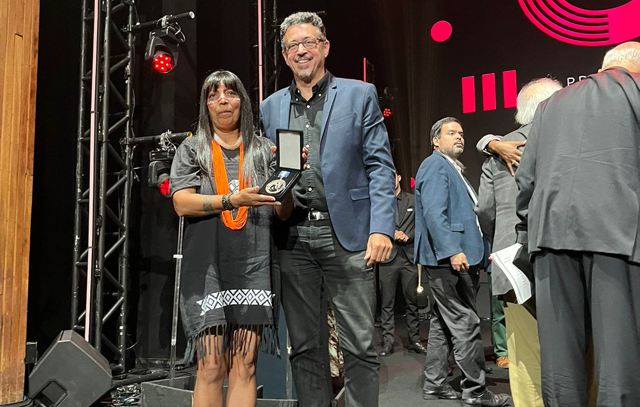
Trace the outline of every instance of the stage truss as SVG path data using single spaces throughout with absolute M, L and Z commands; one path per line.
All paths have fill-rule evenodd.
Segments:
M 136 18 L 135 2 L 129 0 L 83 0 L 82 23 L 79 108 L 77 140 L 76 183 L 72 288 L 71 326 L 98 350 L 110 359 L 114 372 L 124 372 L 127 360 L 127 289 L 129 266 L 129 232 L 131 191 L 133 179 L 132 150 L 128 141 L 134 136 L 132 124 L 133 104 L 133 78 L 135 54 L 135 35 L 132 29 Z

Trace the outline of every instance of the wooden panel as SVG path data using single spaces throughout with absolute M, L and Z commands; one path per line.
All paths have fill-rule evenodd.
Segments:
M 0 61 L 0 405 L 22 401 L 23 397 L 26 332 L 28 277 L 34 141 L 39 5 L 39 0 L 2 0 L 0 4 L 0 55 L 4 56 Z

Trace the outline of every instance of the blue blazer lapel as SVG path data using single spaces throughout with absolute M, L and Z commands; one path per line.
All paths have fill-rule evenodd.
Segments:
M 477 194 L 469 182 L 464 175 L 460 174 L 453 164 L 443 154 L 438 151 L 436 151 L 449 165 L 451 172 L 452 170 L 452 175 L 467 193 L 470 197 L 474 203 L 477 202 Z
M 434 150 L 434 154 L 436 154 L 440 156 L 440 158 L 446 162 L 452 171 L 456 172 L 456 176 L 457 175 L 457 171 L 456 169 L 449 159 L 446 158 L 444 154 L 437 150 Z
M 330 84 L 329 89 L 327 95 L 327 99 L 324 106 L 323 111 L 323 122 L 321 130 L 321 142 L 324 137 L 327 123 L 330 116 L 337 92 L 337 85 L 335 80 L 332 80 Z
M 280 101 L 280 107 L 279 111 L 280 113 L 279 120 L 275 128 L 278 129 L 288 129 L 289 127 L 290 106 L 291 102 L 291 93 L 287 90 L 283 95 Z

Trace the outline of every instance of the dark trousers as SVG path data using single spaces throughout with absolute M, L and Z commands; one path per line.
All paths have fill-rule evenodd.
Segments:
M 640 376 L 637 371 L 640 364 L 640 265 L 631 263 L 620 257 L 595 253 L 543 250 L 534 257 L 537 315 L 540 342 L 542 389 L 545 406 L 554 407 L 587 406 L 588 373 L 591 369 L 586 354 L 589 346 L 593 345 L 594 377 L 597 387 L 597 405 L 610 407 L 621 406 L 640 406 Z
M 485 390 L 485 363 L 483 346 L 480 331 L 480 321 L 475 308 L 479 279 L 477 267 L 472 267 L 469 272 L 457 272 L 449 267 L 441 267 L 433 268 L 427 267 L 427 273 L 429 285 L 434 302 L 430 325 L 424 372 L 424 390 L 434 390 L 445 385 L 448 372 L 448 355 L 453 347 L 454 358 L 464 376 L 461 382 L 463 397 L 471 397 L 481 395 Z
M 328 220 L 324 221 L 306 222 L 290 228 L 285 247 L 280 252 L 282 287 L 282 301 L 292 347 L 290 357 L 294 381 L 299 402 L 301 407 L 328 407 L 332 398 L 332 391 L 329 369 L 326 302 L 330 301 L 336 318 L 340 346 L 344 357 L 344 382 L 346 390 L 346 407 L 378 407 L 379 363 L 373 344 L 375 301 L 375 276 L 372 269 L 366 269 L 363 252 L 350 252 L 343 249 L 338 242 Z
M 416 290 L 417 286 L 417 266 L 411 262 L 403 251 L 399 251 L 395 257 L 390 263 L 379 264 L 379 283 L 380 289 L 381 311 L 380 315 L 383 341 L 385 344 L 394 342 L 394 330 L 395 326 L 394 313 L 394 308 L 398 281 L 400 281 L 406 304 L 406 319 L 408 330 L 409 343 L 420 342 L 419 325 L 419 319 Z

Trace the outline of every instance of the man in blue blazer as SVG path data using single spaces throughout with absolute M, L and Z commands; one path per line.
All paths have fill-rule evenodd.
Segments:
M 415 190 L 416 201 L 415 208 L 415 261 L 426 267 L 430 290 L 435 302 L 431 319 L 424 373 L 423 399 L 456 399 L 461 397 L 466 405 L 503 406 L 509 402 L 508 396 L 494 394 L 485 388 L 485 361 L 480 329 L 480 320 L 475 309 L 479 268 L 485 256 L 485 247 L 474 210 L 477 199 L 474 190 L 462 174 L 463 166 L 458 160 L 464 150 L 464 136 L 461 124 L 456 118 L 446 117 L 436 122 L 431 129 L 431 142 L 434 149 L 433 154 L 424 160 L 417 172 Z M 453 344 L 454 357 L 463 374 L 461 382 L 462 396 L 447 383 L 449 345 Z
M 394 168 L 387 135 L 374 86 L 359 81 L 337 78 L 326 71 L 324 64 L 330 47 L 322 20 L 314 13 L 300 12 L 285 18 L 280 28 L 282 51 L 285 62 L 292 70 L 294 81 L 290 86 L 271 95 L 261 104 L 261 118 L 264 131 L 273 140 L 278 128 L 303 130 L 307 154 L 307 166 L 293 192 L 293 211 L 279 235 L 282 301 L 291 341 L 290 360 L 300 406 L 328 406 L 332 397 L 329 373 L 326 308 L 329 302 L 334 311 L 338 327 L 340 347 L 343 352 L 347 406 L 377 407 L 378 403 L 378 377 L 379 363 L 373 345 L 375 297 L 374 265 L 388 258 L 391 250 L 395 224 Z

